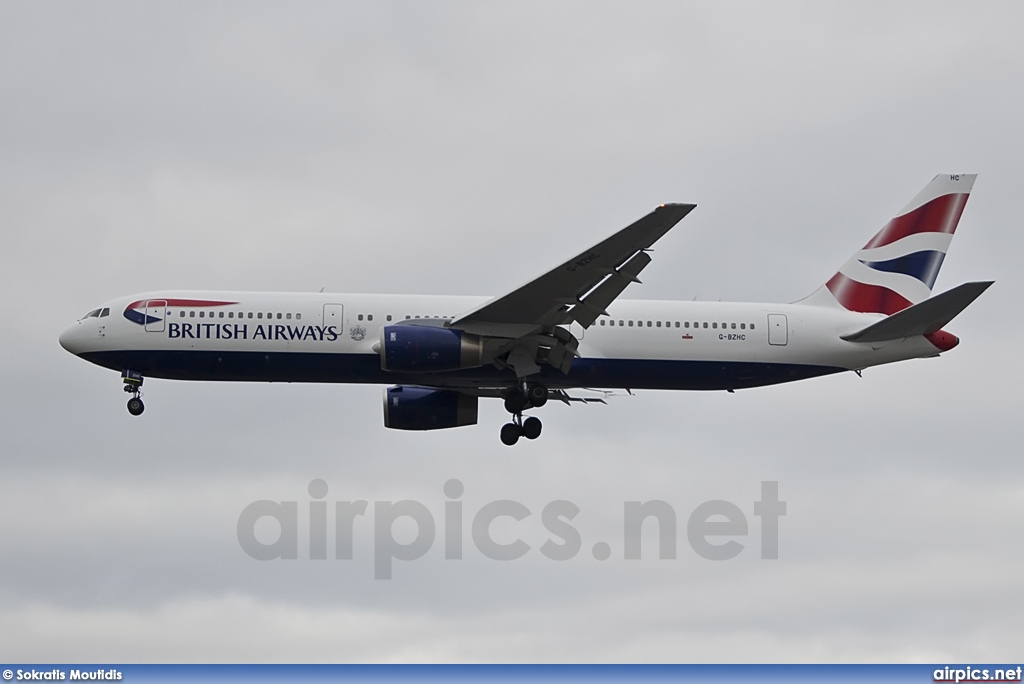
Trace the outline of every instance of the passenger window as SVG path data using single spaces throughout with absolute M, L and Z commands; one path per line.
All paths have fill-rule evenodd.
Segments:
M 712 324 L 712 328 L 715 329 L 717 329 L 718 325 L 717 322 L 713 322 Z
M 688 322 L 684 322 L 684 328 L 688 328 L 690 327 L 690 323 L 687 321 Z
M 282 313 L 278 313 L 277 312 L 276 317 L 280 321 L 283 317 Z
M 358 322 L 363 320 L 363 316 L 364 315 L 360 314 L 357 317 Z
M 262 319 L 263 318 L 263 314 L 264 313 L 260 312 L 256 314 L 258 319 Z
M 662 328 L 662 323 L 661 321 L 657 321 L 656 327 L 660 328 L 661 326 Z
M 301 318 L 301 313 L 296 313 L 295 316 L 296 320 L 300 320 Z
M 605 325 L 605 321 L 604 320 L 600 320 L 599 323 L 600 326 L 604 326 Z
M 252 319 L 254 316 L 253 312 L 248 312 L 247 317 L 249 318 L 247 319 Z
M 392 322 L 392 315 L 388 314 L 386 317 L 386 321 L 390 322 L 391 320 Z
M 196 316 L 196 311 L 194 310 L 190 310 L 189 313 L 189 317 L 192 318 Z
M 179 313 L 179 317 L 183 317 L 185 316 L 185 312 L 184 310 L 180 310 Z
M 218 312 L 218 318 L 223 318 L 225 317 L 225 313 L 223 311 L 219 311 L 221 312 Z
M 292 318 L 292 314 L 287 312 L 285 316 L 286 320 L 291 320 Z
M 732 323 L 731 325 L 731 329 L 736 329 L 737 327 L 735 323 Z
M 706 329 L 709 327 L 707 322 L 704 322 L 703 324 L 703 328 Z
M 631 320 L 628 321 L 628 326 L 631 327 L 633 327 L 633 321 Z
M 752 331 L 755 327 L 755 326 L 752 322 L 749 327 Z
M 651 327 L 653 326 L 652 321 L 647 321 L 647 327 Z
M 367 321 L 371 321 L 373 320 L 373 316 L 372 314 L 368 314 L 367 317 Z
M 199 317 L 202 318 L 206 317 L 205 316 L 205 311 L 203 310 L 202 309 L 199 313 Z
M 740 329 L 744 329 L 746 328 L 746 324 L 745 323 L 741 323 L 740 325 Z

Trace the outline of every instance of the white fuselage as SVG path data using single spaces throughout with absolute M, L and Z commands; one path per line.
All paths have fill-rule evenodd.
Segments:
M 64 348 L 95 363 L 116 370 L 130 369 L 151 377 L 203 380 L 224 380 L 425 384 L 430 386 L 469 387 L 514 381 L 515 375 L 492 366 L 433 374 L 390 373 L 381 369 L 377 350 L 382 327 L 410 320 L 452 318 L 487 301 L 484 297 L 405 295 L 220 292 L 179 291 L 141 294 L 108 302 L 97 315 L 81 319 L 59 338 Z M 731 389 L 770 384 L 938 354 L 940 350 L 923 336 L 872 344 L 843 341 L 841 337 L 884 317 L 809 305 L 685 301 L 619 300 L 588 330 L 574 326 L 570 331 L 580 340 L 578 357 L 567 375 L 545 367 L 545 382 L 552 387 L 691 389 Z

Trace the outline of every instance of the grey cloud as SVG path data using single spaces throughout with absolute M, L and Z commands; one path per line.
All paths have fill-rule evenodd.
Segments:
M 1020 9 L 1015 5 L 891 4 L 500 4 L 67 4 L 6 3 L 0 9 L 0 255 L 4 344 L 0 362 L 0 652 L 23 660 L 610 661 L 1000 659 L 1021 643 L 1021 406 L 1019 224 L 1022 136 Z M 497 443 L 502 407 L 485 402 L 479 426 L 430 434 L 395 434 L 382 428 L 377 387 L 146 382 L 148 412 L 138 421 L 126 416 L 117 376 L 66 355 L 55 338 L 76 317 L 113 296 L 164 287 L 492 294 L 513 286 L 666 201 L 696 201 L 699 208 L 661 242 L 633 297 L 792 301 L 812 290 L 933 176 L 945 171 L 981 174 L 937 287 L 991 277 L 998 283 L 950 326 L 963 344 L 942 358 L 730 395 L 647 392 L 602 406 L 546 407 L 544 437 L 510 451 Z M 437 539 L 421 560 L 393 562 L 393 580 L 373 580 L 373 517 L 357 522 L 352 561 L 312 561 L 301 530 L 315 477 L 328 483 L 327 500 L 420 501 L 435 515 Z M 240 512 L 256 499 L 299 501 L 298 560 L 260 562 L 247 557 L 234 537 Z M 688 548 L 684 523 L 708 499 L 734 502 L 748 519 L 747 548 L 731 561 L 708 562 Z M 623 561 L 622 502 L 664 500 L 677 511 L 677 559 L 657 561 L 654 531 L 644 531 L 642 561 Z M 494 527 L 503 543 L 520 536 L 533 550 L 518 561 L 494 562 L 471 548 L 471 516 L 489 501 L 519 500 L 533 515 Z M 580 554 L 565 562 L 545 559 L 541 510 L 556 499 L 579 505 Z M 777 481 L 789 511 L 780 521 L 778 561 L 761 561 L 755 509 L 762 481 Z M 464 558 L 444 560 L 443 484 L 453 477 L 464 483 Z M 590 553 L 598 541 L 612 548 L 607 562 Z

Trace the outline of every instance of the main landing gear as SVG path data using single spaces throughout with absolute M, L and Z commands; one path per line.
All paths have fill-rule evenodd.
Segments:
M 140 389 L 144 381 L 143 375 L 130 370 L 126 370 L 122 372 L 123 389 L 126 393 L 130 393 L 132 396 L 127 403 L 127 408 L 130 414 L 134 416 L 141 415 L 145 408 L 144 404 L 141 399 L 141 393 Z
M 500 432 L 501 442 L 507 446 L 514 446 L 521 436 L 531 440 L 538 438 L 541 433 L 543 424 L 538 418 L 534 417 L 523 418 L 522 412 L 529 408 L 539 408 L 547 402 L 548 396 L 548 391 L 546 387 L 538 383 L 534 383 L 512 390 L 505 396 L 504 403 L 506 410 L 513 415 L 512 422 L 503 425 Z

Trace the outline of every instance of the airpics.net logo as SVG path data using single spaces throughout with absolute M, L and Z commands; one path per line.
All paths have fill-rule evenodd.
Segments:
M 441 519 L 445 560 L 462 560 L 465 550 L 467 520 L 471 545 L 481 556 L 498 562 L 522 559 L 535 549 L 520 537 L 536 530 L 535 512 L 521 502 L 508 499 L 489 501 L 474 512 L 466 512 L 461 499 L 466 489 L 461 481 L 451 478 L 441 487 L 445 498 Z M 438 538 L 436 517 L 422 501 L 409 500 L 372 502 L 372 535 L 374 578 L 392 579 L 395 561 L 409 562 L 425 557 Z M 237 539 L 243 551 L 255 560 L 298 560 L 300 530 L 298 501 L 263 500 L 253 501 L 242 510 L 237 523 Z M 706 560 L 723 561 L 738 557 L 745 549 L 751 523 L 742 507 L 725 500 L 707 500 L 693 508 L 686 519 L 685 532 L 689 549 Z M 644 524 L 656 526 L 658 559 L 677 559 L 678 519 L 674 506 L 663 500 L 622 502 L 622 559 L 639 561 L 643 556 Z M 540 523 L 548 538 L 536 549 L 546 560 L 565 561 L 577 557 L 584 545 L 582 535 L 573 523 L 582 509 L 567 499 L 550 500 L 540 511 Z M 760 499 L 753 502 L 751 510 L 760 532 L 760 559 L 777 560 L 779 547 L 779 518 L 786 515 L 786 501 L 780 501 L 777 481 L 760 482 Z M 354 561 L 356 531 L 368 529 L 371 506 L 368 500 L 338 500 L 333 504 L 334 560 Z M 316 478 L 308 484 L 308 559 L 328 560 L 328 483 Z M 614 550 L 611 544 L 600 540 L 589 547 L 592 555 L 598 562 L 610 559 Z M 496 541 L 492 527 L 506 528 Z M 396 535 L 396 527 L 406 532 L 413 527 L 416 533 Z

